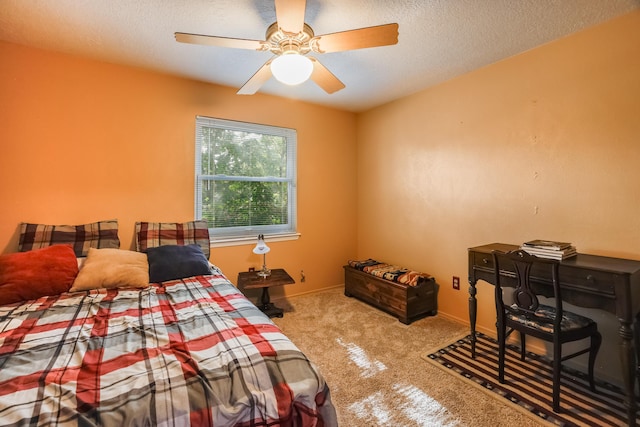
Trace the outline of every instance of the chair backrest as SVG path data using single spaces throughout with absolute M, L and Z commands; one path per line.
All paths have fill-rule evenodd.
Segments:
M 503 316 L 508 312 L 518 315 L 523 315 L 538 322 L 554 323 L 558 328 L 562 319 L 563 310 L 558 276 L 559 264 L 557 260 L 541 258 L 527 253 L 523 250 L 516 250 L 509 252 L 493 251 L 493 255 L 495 274 L 495 292 L 496 308 L 498 316 Z M 539 306 L 539 295 L 554 297 L 556 313 L 554 320 L 542 318 L 535 313 Z M 513 287 L 513 301 L 512 305 L 506 305 L 503 300 L 503 287 Z M 531 279 L 536 276 L 546 283 L 551 279 L 550 285 L 552 289 L 547 285 L 541 285 L 540 280 L 533 284 Z

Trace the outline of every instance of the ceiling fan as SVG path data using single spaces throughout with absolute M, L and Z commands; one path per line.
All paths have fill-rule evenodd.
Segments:
M 264 41 L 175 32 L 175 37 L 178 42 L 261 51 L 269 51 L 274 54 L 239 90 L 237 94 L 252 95 L 273 76 L 280 81 L 287 84 L 298 84 L 310 78 L 325 91 L 330 94 L 345 88 L 344 84 L 314 57 L 306 55 L 312 52 L 320 54 L 397 44 L 398 40 L 398 24 L 394 23 L 351 30 L 316 36 L 312 28 L 304 22 L 306 0 L 275 0 L 276 21 L 268 27 Z

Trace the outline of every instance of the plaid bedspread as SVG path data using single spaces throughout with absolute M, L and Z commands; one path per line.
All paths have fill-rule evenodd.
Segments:
M 21 304 L 0 307 L 0 425 L 127 426 L 336 426 L 337 421 L 327 385 L 314 366 L 283 333 L 220 273 L 153 285 L 143 290 L 114 289 L 62 294 L 58 297 L 47 297 Z

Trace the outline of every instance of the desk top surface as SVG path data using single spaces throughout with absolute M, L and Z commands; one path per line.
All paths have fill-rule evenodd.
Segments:
M 640 261 L 627 259 L 602 256 L 578 253 L 576 256 L 560 261 L 561 267 L 586 268 L 596 270 L 607 271 L 622 274 L 628 274 L 632 275 L 640 272 Z M 468 252 L 475 252 L 491 254 L 492 251 L 496 250 L 505 252 L 519 249 L 518 245 L 499 243 L 493 243 L 485 245 L 469 248 Z
M 291 284 L 295 283 L 292 277 L 283 269 L 271 269 L 271 275 L 265 278 L 260 277 L 257 275 L 257 271 L 249 272 L 240 272 L 238 275 L 238 288 L 250 289 L 268 287 Z

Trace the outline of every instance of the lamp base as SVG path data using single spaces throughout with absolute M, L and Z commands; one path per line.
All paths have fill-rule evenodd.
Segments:
M 271 274 L 271 270 L 266 268 L 267 267 L 262 267 L 264 268 L 256 272 L 257 276 L 263 278 L 269 277 Z

